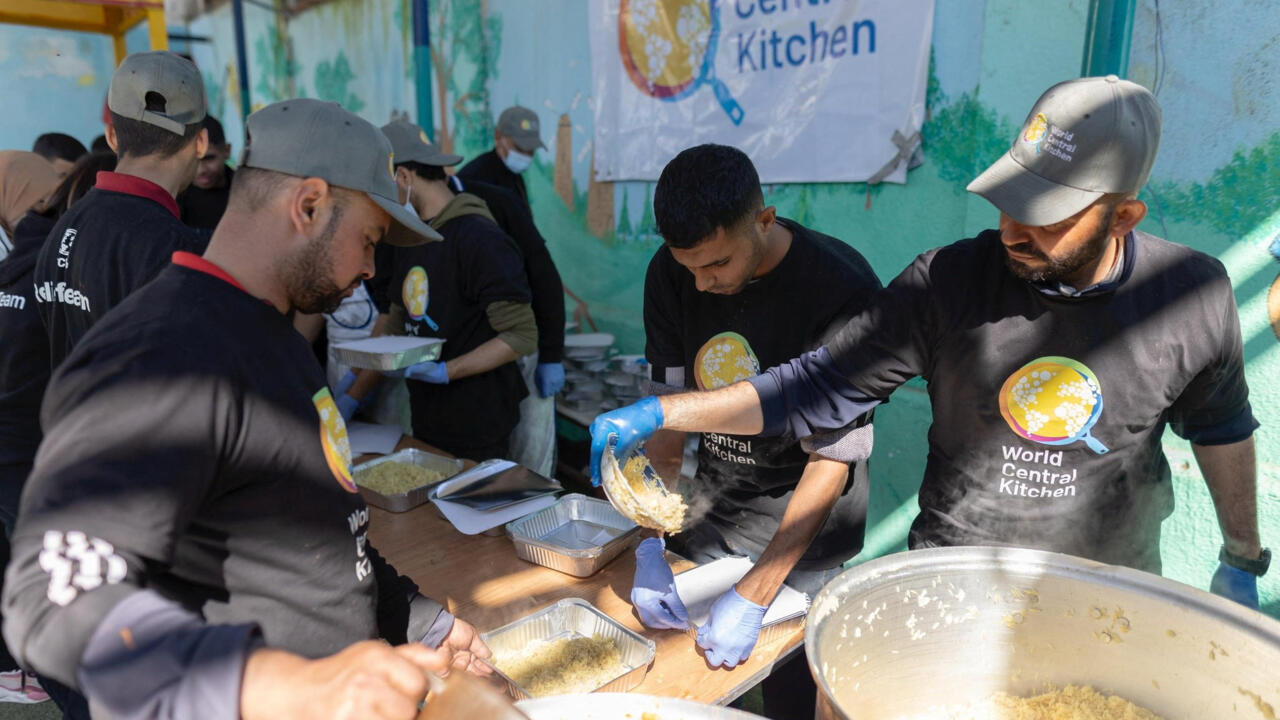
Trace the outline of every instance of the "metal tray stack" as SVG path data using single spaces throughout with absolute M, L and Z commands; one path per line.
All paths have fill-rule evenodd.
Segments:
M 407 336 L 378 336 L 338 344 L 333 346 L 339 360 L 350 367 L 383 371 L 389 371 L 401 369 L 417 363 L 436 360 L 440 357 L 445 340 L 438 338 L 422 338 Z
M 428 502 L 431 489 L 439 483 L 460 472 L 464 468 L 461 460 L 444 457 L 413 448 L 395 452 L 353 467 L 353 476 L 362 496 L 368 504 L 391 512 L 403 512 Z M 389 495 L 380 493 L 360 485 L 358 475 L 362 471 L 387 461 L 396 461 L 415 465 L 446 474 L 441 480 L 423 485 L 405 492 Z
M 508 524 L 507 531 L 513 541 L 517 556 L 524 560 L 578 577 L 588 577 L 596 572 L 626 549 L 639 531 L 638 527 L 606 502 L 579 494 L 568 494 L 549 507 Z
M 624 669 L 619 675 L 591 692 L 627 692 L 642 682 L 656 653 L 656 643 L 626 628 L 581 598 L 568 598 L 493 631 L 482 634 L 482 638 L 495 655 L 520 651 L 533 641 L 552 641 L 564 638 L 602 636 L 615 642 L 619 648 Z M 497 674 L 506 682 L 508 694 L 518 700 L 531 698 L 527 692 L 499 670 Z

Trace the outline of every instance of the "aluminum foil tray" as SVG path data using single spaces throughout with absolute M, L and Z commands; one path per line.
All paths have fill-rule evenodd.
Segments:
M 409 448 L 392 453 L 353 467 L 353 476 L 362 496 L 368 504 L 392 512 L 403 512 L 428 502 L 431 489 L 440 482 L 462 471 L 464 463 L 458 459 L 447 458 L 417 449 Z M 402 493 L 387 495 L 374 491 L 359 484 L 359 472 L 388 461 L 397 461 L 416 465 L 446 474 L 439 481 L 428 483 Z
M 350 367 L 382 371 L 401 369 L 417 363 L 436 360 L 440 357 L 445 340 L 438 338 L 424 338 L 405 336 L 379 336 L 333 345 L 339 360 Z
M 623 516 L 607 502 L 577 494 L 568 494 L 547 508 L 510 523 L 506 526 L 519 558 L 577 577 L 587 577 L 597 572 L 629 546 L 639 531 L 639 527 Z
M 642 682 L 656 653 L 656 643 L 630 630 L 606 615 L 583 599 L 568 598 L 495 630 L 482 634 L 482 638 L 496 656 L 504 652 L 518 652 L 533 641 L 600 635 L 614 641 L 619 648 L 624 669 L 617 677 L 591 692 L 627 692 Z M 528 693 L 499 670 L 497 673 L 506 684 L 508 693 L 518 701 L 532 697 Z

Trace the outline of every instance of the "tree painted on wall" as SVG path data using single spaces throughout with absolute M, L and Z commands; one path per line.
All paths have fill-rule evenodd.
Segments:
M 1181 219 L 1200 222 L 1234 238 L 1241 238 L 1265 223 L 1280 203 L 1280 131 L 1251 149 L 1236 151 L 1230 161 L 1215 170 L 1204 182 L 1154 182 L 1147 188 L 1155 201 L 1153 210 Z
M 202 71 L 203 82 L 205 87 L 208 105 L 208 113 L 217 119 L 221 120 L 225 118 L 226 98 L 225 86 L 218 82 L 218 78 L 212 72 Z
M 624 191 L 621 196 L 621 208 L 615 231 L 616 236 L 627 241 L 633 238 L 634 231 L 630 217 L 629 204 L 627 195 Z
M 646 242 L 655 237 L 659 234 L 657 230 L 652 208 L 652 187 L 650 183 L 645 183 L 645 197 L 643 207 L 643 213 L 641 219 L 637 228 L 636 235 L 639 240 Z
M 348 90 L 348 86 L 356 77 L 344 52 L 340 49 L 333 61 L 322 61 L 316 65 L 314 76 L 314 91 L 318 99 L 335 102 L 352 112 L 357 113 L 365 107 L 365 103 L 358 95 Z
M 268 31 L 255 41 L 256 56 L 254 63 L 259 71 L 258 80 L 255 86 L 254 110 L 268 104 L 293 97 L 292 83 L 299 71 L 299 67 L 288 44 L 289 40 L 273 29 Z M 299 87 L 296 96 L 305 96 L 305 90 Z
M 488 92 L 488 82 L 496 73 L 496 60 L 500 50 L 502 26 L 501 18 L 487 13 L 484 0 L 441 0 L 431 4 L 432 18 L 430 54 L 433 72 L 436 112 L 435 138 L 444 152 L 454 153 L 458 150 L 477 151 L 491 145 L 494 119 Z M 472 71 L 468 80 L 461 79 L 463 66 Z

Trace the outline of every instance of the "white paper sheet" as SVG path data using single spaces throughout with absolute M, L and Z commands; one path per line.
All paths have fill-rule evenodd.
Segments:
M 749 571 L 754 564 L 747 557 L 726 557 L 683 572 L 675 576 L 676 589 L 684 603 L 691 623 L 699 627 L 707 622 L 714 601 L 725 593 Z M 810 602 L 808 595 L 784 585 L 765 614 L 762 626 L 767 626 L 803 615 L 808 609 Z
M 353 456 L 359 456 L 365 454 L 374 454 L 385 455 L 394 451 L 403 434 L 401 428 L 397 425 L 383 425 L 361 422 L 352 422 L 347 425 L 348 438 Z
M 554 493 L 526 500 L 504 507 L 486 511 L 480 511 L 459 503 L 433 498 L 432 501 L 455 528 L 464 535 L 474 535 L 515 520 L 554 504 L 557 499 Z

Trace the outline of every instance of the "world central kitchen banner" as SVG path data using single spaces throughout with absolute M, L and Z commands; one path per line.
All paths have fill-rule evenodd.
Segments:
M 907 160 L 918 145 L 923 122 L 934 0 L 591 0 L 589 17 L 595 111 L 594 160 L 598 180 L 656 180 L 667 161 L 685 147 L 708 142 L 737 146 L 753 159 L 763 182 L 906 182 Z

